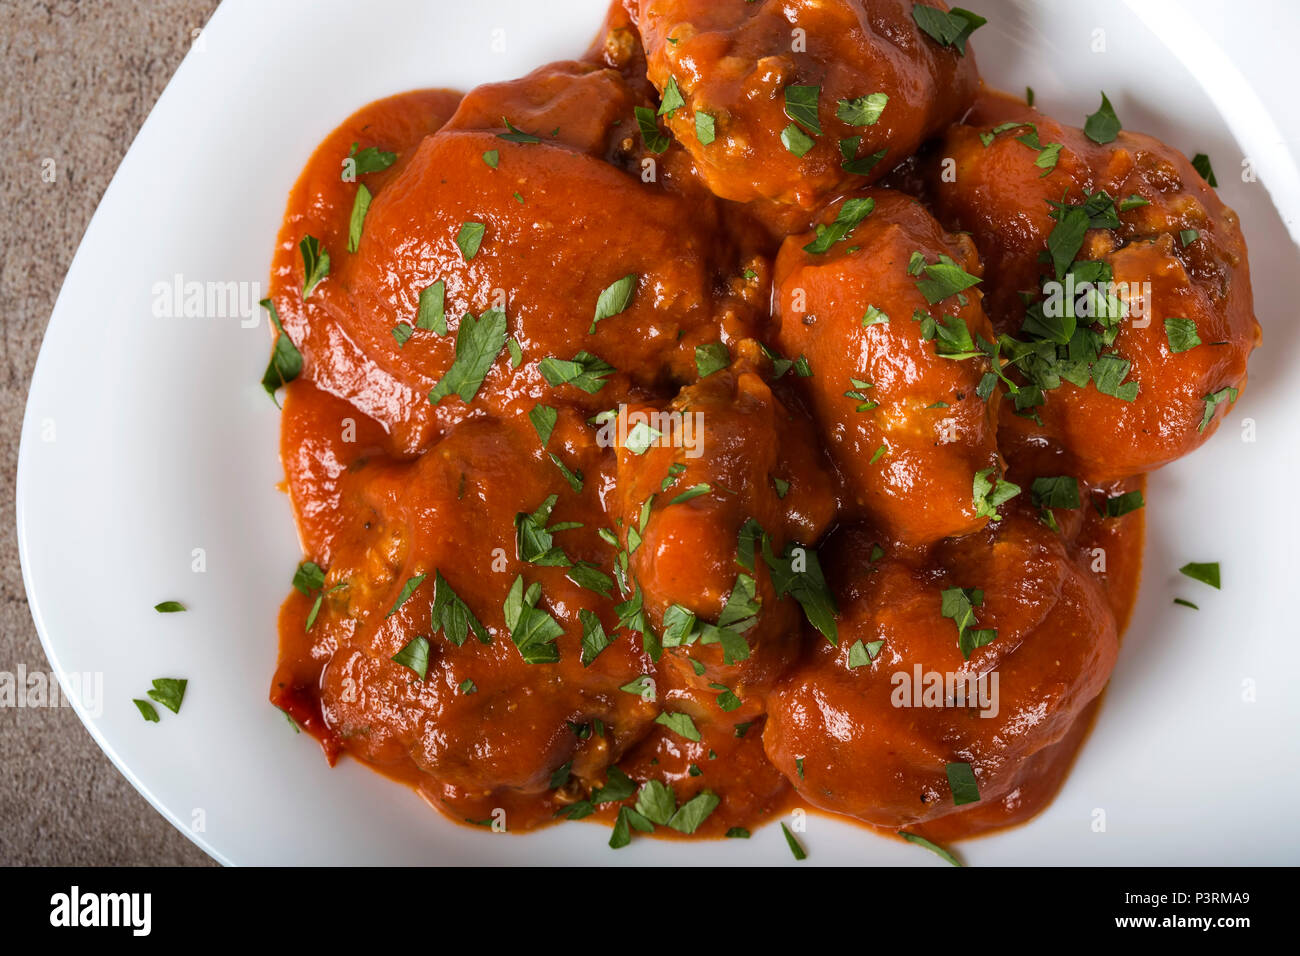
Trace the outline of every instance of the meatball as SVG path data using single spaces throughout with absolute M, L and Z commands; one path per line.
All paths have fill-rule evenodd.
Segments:
M 783 354 L 805 357 L 810 375 L 798 379 L 817 417 L 821 436 L 845 479 L 846 514 L 866 518 L 911 545 L 978 530 L 993 513 L 976 490 L 978 474 L 992 491 L 1000 474 L 994 402 L 981 383 L 991 368 L 978 343 L 994 338 L 977 289 L 981 265 L 967 237 L 947 235 L 918 202 L 897 192 L 876 189 L 850 201 L 875 204 L 869 214 L 844 238 L 820 251 L 814 232 L 788 238 L 782 247 L 775 266 L 775 304 L 779 322 L 776 340 Z M 925 268 L 956 283 L 940 288 Z M 834 214 L 842 221 L 848 202 Z M 942 294 L 965 283 L 965 290 Z
M 769 697 L 764 742 L 769 758 L 813 805 L 884 827 L 900 828 L 940 818 L 972 805 L 966 788 L 949 783 L 973 772 L 979 808 L 997 802 L 1019 783 L 1021 767 L 1064 737 L 1107 681 L 1117 653 L 1117 629 L 1100 586 L 1079 562 L 1071 546 L 1024 509 L 1015 509 L 999 524 L 983 532 L 940 544 L 929 560 L 913 565 L 879 549 L 870 529 L 856 527 L 837 537 L 826 558 L 842 607 L 839 647 L 816 643 Z
M 305 374 L 320 387 L 347 400 L 389 429 L 393 453 L 418 454 L 471 412 L 471 405 L 509 415 L 560 389 L 560 398 L 593 414 L 630 385 L 664 391 L 693 378 L 695 345 L 750 332 L 758 291 L 735 281 L 742 271 L 730 245 L 714 240 L 714 207 L 647 184 L 593 155 L 607 152 L 602 130 L 630 102 L 617 72 L 567 63 L 537 71 L 523 80 L 478 89 L 469 95 L 446 129 L 425 138 L 379 179 L 339 184 L 330 232 L 318 231 L 319 209 L 286 225 L 276 261 L 275 301 L 287 331 L 305 354 Z M 329 257 L 328 273 L 304 296 L 306 262 L 297 242 L 313 234 Z M 350 200 L 365 184 L 373 195 L 356 236 L 349 236 Z M 572 385 L 574 360 L 599 374 Z M 464 331 L 467 313 L 471 329 L 487 315 L 491 324 L 473 334 Z M 466 128 L 482 121 L 488 132 Z M 503 115 L 517 132 L 506 132 Z
M 319 685 L 320 714 L 342 748 L 390 772 L 414 774 L 426 791 L 447 803 L 501 790 L 541 795 L 554 787 L 553 774 L 566 763 L 577 780 L 591 782 L 651 727 L 657 708 L 620 688 L 652 669 L 638 641 L 620 628 L 610 584 L 604 588 L 576 572 L 579 564 L 609 570 L 614 554 L 590 523 L 571 525 L 598 508 L 597 493 L 613 468 L 612 453 L 598 447 L 583 424 L 557 426 L 547 447 L 561 448 L 585 430 L 585 444 L 569 460 L 589 478 L 579 496 L 543 452 L 527 419 L 502 422 L 484 419 L 463 423 L 414 463 L 374 459 L 347 473 L 341 493 L 354 525 L 333 554 L 319 616 L 308 633 L 314 658 L 325 662 Z M 427 672 L 394 660 L 415 639 L 427 640 Z M 523 617 L 508 620 L 512 592 L 523 598 L 529 585 L 541 588 Z M 434 607 L 461 606 L 478 624 L 455 627 Z M 579 738 L 572 728 L 600 720 L 606 733 Z M 587 637 L 597 626 L 608 642 L 596 652 Z
M 650 620 L 663 634 L 666 662 L 675 664 L 686 685 L 725 684 L 744 699 L 765 692 L 798 652 L 801 613 L 793 600 L 782 600 L 774 588 L 766 556 L 776 559 L 792 541 L 810 545 L 819 538 L 834 516 L 833 484 L 827 462 L 810 439 L 807 419 L 786 409 L 746 359 L 729 368 L 712 369 L 665 408 L 630 405 L 617 420 L 623 436 L 618 453 L 617 496 L 622 533 L 628 544 L 630 574 L 641 590 Z
M 816 209 L 836 192 L 870 183 L 967 110 L 980 84 L 974 58 L 964 41 L 942 45 L 918 26 L 912 0 L 759 0 L 753 3 L 689 0 L 628 0 L 644 40 L 650 80 L 661 94 L 669 128 L 692 155 L 702 178 L 717 196 L 741 202 L 764 199 Z M 929 7 L 947 10 L 938 0 Z
M 948 228 L 969 230 L 984 259 L 988 310 L 996 330 L 1006 335 L 1001 353 L 1013 378 L 1025 388 L 1017 394 L 1017 413 L 1000 416 L 1004 451 L 1013 458 L 1029 443 L 1046 440 L 1061 445 L 1078 476 L 1103 483 L 1147 472 L 1192 451 L 1210 436 L 1246 384 L 1246 359 L 1261 339 L 1253 308 L 1246 249 L 1237 220 L 1182 154 L 1148 136 L 1121 131 L 1110 143 L 1097 144 L 1081 130 L 1063 126 L 1037 111 L 996 96 L 981 101 L 976 125 L 954 126 L 923 169 L 936 213 Z

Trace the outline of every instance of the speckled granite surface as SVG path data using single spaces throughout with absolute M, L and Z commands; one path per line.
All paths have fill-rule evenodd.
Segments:
M 48 670 L 25 600 L 13 521 L 14 477 L 26 393 L 40 342 L 61 283 L 92 213 L 141 124 L 184 55 L 194 29 L 201 26 L 217 5 L 216 0 L 99 0 L 43 2 L 0 0 L 0 119 L 6 134 L 0 138 L 0 383 L 0 496 L 8 508 L 4 533 L 0 535 L 0 671 Z M 0 864 L 157 865 L 203 864 L 212 862 L 149 805 L 102 754 L 70 708 L 0 708 Z M 44 160 L 55 160 L 55 182 L 41 180 Z

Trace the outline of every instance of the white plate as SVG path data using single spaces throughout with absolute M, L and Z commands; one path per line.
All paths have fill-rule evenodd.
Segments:
M 186 280 L 266 284 L 270 254 L 289 190 L 315 145 L 356 107 L 397 90 L 498 80 L 583 50 L 601 22 L 603 0 L 462 3 L 226 0 L 208 25 L 145 124 L 104 197 L 68 274 L 40 354 L 27 407 L 17 483 L 18 528 L 28 595 L 43 643 L 57 673 L 103 673 L 102 713 L 76 702 L 88 730 L 138 790 L 208 853 L 227 863 L 790 863 L 779 829 L 768 826 L 749 840 L 683 845 L 643 839 L 614 854 L 603 827 L 571 824 L 525 837 L 497 836 L 449 824 L 408 791 L 347 760 L 331 771 L 310 737 L 296 735 L 265 698 L 276 655 L 275 617 L 300 554 L 277 454 L 278 413 L 259 385 L 270 345 L 265 323 L 245 329 L 238 319 L 155 317 L 155 284 Z M 1288 808 L 1297 791 L 1300 649 L 1294 608 L 1297 524 L 1289 486 L 1300 469 L 1300 381 L 1293 288 L 1300 260 L 1269 194 L 1295 223 L 1300 191 L 1294 158 L 1269 113 L 1212 38 L 1260 21 L 1260 10 L 1198 25 L 1164 2 L 1045 3 L 981 0 L 990 21 L 974 41 L 986 78 L 1010 91 L 1033 85 L 1041 107 L 1077 124 L 1106 90 L 1125 124 L 1213 158 L 1226 201 L 1240 212 L 1248 241 L 1265 344 L 1253 359 L 1250 388 L 1209 446 L 1151 479 L 1144 588 L 1098 723 L 1062 793 L 1032 824 L 961 847 L 969 863 L 1293 863 L 1300 859 L 1300 816 Z M 814 815 L 804 839 L 814 863 L 937 864 L 925 851 Z M 189 678 L 183 712 L 148 725 L 131 704 L 160 675 Z M 1175 572 L 1187 560 L 1221 560 L 1224 590 L 1215 593 Z M 1294 35 L 1295 15 L 1280 5 L 1263 10 L 1275 30 Z M 156 615 L 153 604 L 174 597 L 190 605 L 186 615 Z M 1261 181 L 1244 183 L 1237 172 L 1242 156 L 1251 157 Z M 1237 59 L 1252 56 L 1257 34 L 1243 32 Z M 1171 605 L 1175 594 L 1196 600 L 1199 613 Z M 206 572 L 191 571 L 195 548 L 205 551 Z M 1254 421 L 1257 441 L 1243 442 L 1244 420 Z M 1106 52 L 1094 54 L 1095 30 L 1105 31 Z M 1096 810 L 1105 812 L 1106 832 L 1093 830 Z M 1175 56 L 1147 22 L 1178 45 Z

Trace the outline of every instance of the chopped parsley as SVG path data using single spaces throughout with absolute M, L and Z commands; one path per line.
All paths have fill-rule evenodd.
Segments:
M 689 714 L 678 712 L 662 712 L 655 718 L 655 723 L 665 726 L 670 730 L 690 741 L 697 742 L 701 741 L 701 735 L 693 720 Z
M 923 847 L 935 854 L 953 866 L 959 867 L 963 865 L 951 852 L 921 836 L 904 831 L 898 831 L 898 835 L 907 841 Z
M 695 360 L 698 373 L 700 378 L 706 377 L 714 372 L 724 369 L 730 364 L 730 354 L 726 344 L 719 342 L 699 346 L 695 347 Z
M 420 292 L 416 324 L 416 328 L 433 331 L 440 336 L 446 335 L 448 331 L 445 316 L 445 284 L 443 280 L 437 280 Z
M 441 630 L 446 638 L 455 646 L 459 647 L 464 644 L 471 631 L 479 642 L 486 645 L 491 643 L 491 636 L 462 599 L 454 591 L 439 571 L 435 571 L 435 594 L 431 609 L 431 628 L 434 633 Z
M 711 145 L 716 139 L 714 116 L 706 112 L 696 110 L 695 117 L 695 130 L 698 141 L 703 145 Z
M 397 156 L 395 152 L 382 151 L 375 147 L 367 147 L 357 152 L 357 144 L 353 143 L 349 155 L 354 161 L 354 171 L 356 175 L 362 175 L 387 169 L 396 161 Z
M 579 610 L 579 615 L 582 625 L 581 662 L 584 667 L 588 666 L 613 642 L 607 635 L 599 618 L 595 613 L 584 608 Z
M 1180 573 L 1192 579 L 1208 585 L 1219 590 L 1221 586 L 1220 575 L 1220 562 L 1213 562 L 1203 563 L 1193 562 L 1185 565 L 1179 569 Z
M 1171 353 L 1181 353 L 1202 344 L 1198 334 L 1196 324 L 1194 320 L 1187 318 L 1170 317 L 1164 320 L 1164 325 Z
M 551 514 L 558 500 L 558 495 L 552 493 L 531 513 L 517 513 L 515 519 L 517 556 L 521 560 L 538 566 L 569 567 L 571 562 L 563 550 L 554 544 L 554 533 L 580 526 L 574 523 L 559 523 L 547 526 Z
M 884 641 L 880 640 L 869 642 L 858 640 L 849 647 L 848 665 L 851 669 L 868 665 L 875 659 L 883 645 Z
M 454 361 L 447 372 L 429 393 L 429 401 L 435 406 L 452 394 L 457 394 L 466 405 L 473 400 L 496 358 L 506 343 L 506 316 L 500 310 L 487 310 L 477 320 L 468 312 L 462 317 L 456 336 Z
M 919 27 L 936 42 L 942 46 L 954 48 L 960 56 L 965 54 L 966 41 L 975 30 L 987 23 L 985 18 L 959 7 L 946 11 L 916 2 L 912 9 L 913 18 Z
M 792 854 L 797 861 L 804 861 L 807 857 L 807 853 L 789 828 L 786 823 L 782 822 L 781 827 L 786 842 Z
M 1191 162 L 1193 167 L 1196 171 L 1207 183 L 1210 187 L 1217 188 L 1218 183 L 1212 168 L 1211 162 L 1207 154 L 1201 153 L 1197 153 L 1193 158 Z
M 503 605 L 505 621 L 512 640 L 524 661 L 530 664 L 554 663 L 559 661 L 559 653 L 553 642 L 564 633 L 563 627 L 548 613 L 538 609 L 536 605 L 541 596 L 541 583 L 535 582 L 525 590 L 522 575 L 517 575 Z
M 980 801 L 980 796 L 976 779 L 970 764 L 964 762 L 946 763 L 946 772 L 955 805 L 959 806 Z
M 670 143 L 670 137 L 662 131 L 658 125 L 655 112 L 652 108 L 638 106 L 634 110 L 640 132 L 645 146 L 648 151 L 657 155 L 666 151 Z
M 144 719 L 149 722 L 160 722 L 159 714 L 152 704 L 147 701 L 139 699 L 132 699 L 134 703 Z
M 548 357 L 539 362 L 539 370 L 547 382 L 553 387 L 568 384 L 590 394 L 594 394 L 602 388 L 607 378 L 617 370 L 598 357 L 586 351 L 579 351 L 571 361 Z
M 260 301 L 260 305 L 268 311 L 270 319 L 278 333 L 273 347 L 272 354 L 262 380 L 263 389 L 274 399 L 276 391 L 281 387 L 296 379 L 301 372 L 303 364 L 302 355 L 283 328 L 277 311 L 271 299 L 267 298 Z
M 1098 144 L 1106 144 L 1115 140 L 1122 127 L 1119 119 L 1106 95 L 1102 92 L 1101 104 L 1097 112 L 1087 115 L 1084 126 L 1084 132 L 1087 137 Z
M 780 135 L 782 143 L 789 152 L 802 159 L 815 145 L 815 141 L 796 124 L 792 123 L 783 129 Z
M 430 645 L 428 639 L 422 636 L 417 636 L 408 641 L 390 660 L 415 672 L 421 681 L 426 680 Z
M 458 232 L 455 241 L 465 261 L 471 261 L 479 251 L 485 232 L 485 224 L 477 222 L 464 222 Z
M 508 132 L 501 134 L 497 134 L 497 138 L 512 142 L 519 144 L 536 144 L 542 142 L 541 138 L 533 134 L 527 133 L 515 127 L 508 118 L 503 116 L 502 121 Z
M 330 266 L 330 258 L 328 252 L 322 248 L 318 239 L 310 235 L 306 235 L 300 240 L 299 247 L 304 267 L 304 281 L 302 294 L 303 300 L 307 299 L 318 284 L 329 274 Z
M 992 477 L 997 469 L 989 468 L 976 473 L 973 480 L 973 500 L 976 511 L 976 518 L 988 518 L 992 521 L 997 522 L 1003 520 L 996 509 L 1019 494 L 1021 490 L 1019 486 L 1000 477 Z
M 185 693 L 188 681 L 184 679 L 161 678 L 152 680 L 153 688 L 147 691 L 147 697 L 176 714 L 179 712 Z
M 1234 404 L 1239 394 L 1238 389 L 1229 386 L 1204 396 L 1205 407 L 1203 417 L 1198 430 L 1203 432 L 1213 417 L 1216 407 L 1225 400 Z
M 1104 517 L 1111 518 L 1121 517 L 1139 509 L 1144 506 L 1144 499 L 1141 490 L 1133 490 L 1114 497 L 1107 497 L 1098 509 L 1099 513 Z
M 349 234 L 347 248 L 350 253 L 357 252 L 365 220 L 372 198 L 372 194 L 364 184 L 358 184 L 350 217 Z
M 790 85 L 784 89 L 784 111 L 786 116 L 814 135 L 821 135 L 822 131 L 818 114 L 818 103 L 821 87 L 812 85 Z
M 937 263 L 924 265 L 923 270 L 925 278 L 916 281 L 917 288 L 931 305 L 935 304 L 981 282 L 980 278 L 968 273 L 947 255 L 940 255 Z
M 419 574 L 408 579 L 404 584 L 394 604 L 385 616 L 385 619 L 392 617 L 400 609 L 427 577 L 427 574 Z
M 844 123 L 855 126 L 870 126 L 877 122 L 886 106 L 889 98 L 887 94 L 878 92 L 853 99 L 838 100 L 836 116 Z
M 958 627 L 958 645 L 965 659 L 969 660 L 973 651 L 992 642 L 997 636 L 996 629 L 980 629 L 973 627 L 977 623 L 973 609 L 983 604 L 984 592 L 980 589 L 966 589 L 955 587 L 941 590 L 941 615 L 952 620 Z
M 814 254 L 822 254 L 828 251 L 833 244 L 846 238 L 874 209 L 875 201 L 871 198 L 850 198 L 843 203 L 835 219 L 830 225 L 818 224 L 815 239 L 803 247 L 805 251 Z
M 628 306 L 632 298 L 639 277 L 635 272 L 617 280 L 604 289 L 598 297 L 593 318 L 589 330 L 589 334 L 594 334 L 598 322 L 622 313 Z
M 528 416 L 539 438 L 541 444 L 544 448 L 548 442 L 557 421 L 558 414 L 555 408 L 538 403 L 529 411 Z
M 674 77 L 670 76 L 663 91 L 658 115 L 671 117 L 676 110 L 685 106 L 685 101 L 682 95 Z

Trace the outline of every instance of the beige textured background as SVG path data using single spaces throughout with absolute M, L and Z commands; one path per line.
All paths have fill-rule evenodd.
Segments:
M 133 138 L 184 55 L 193 29 L 201 26 L 218 4 L 215 0 L 55 0 L 0 0 L 0 211 L 0 324 L 0 498 L 8 509 L 0 539 L 0 671 L 49 670 L 27 607 L 18 559 L 13 510 L 16 457 L 27 390 L 39 345 L 61 283 L 89 219 Z M 0 864 L 135 865 L 211 864 L 210 860 L 141 798 L 100 751 L 71 709 L 0 709 Z M 41 182 L 41 161 L 53 157 L 59 174 L 54 184 Z

